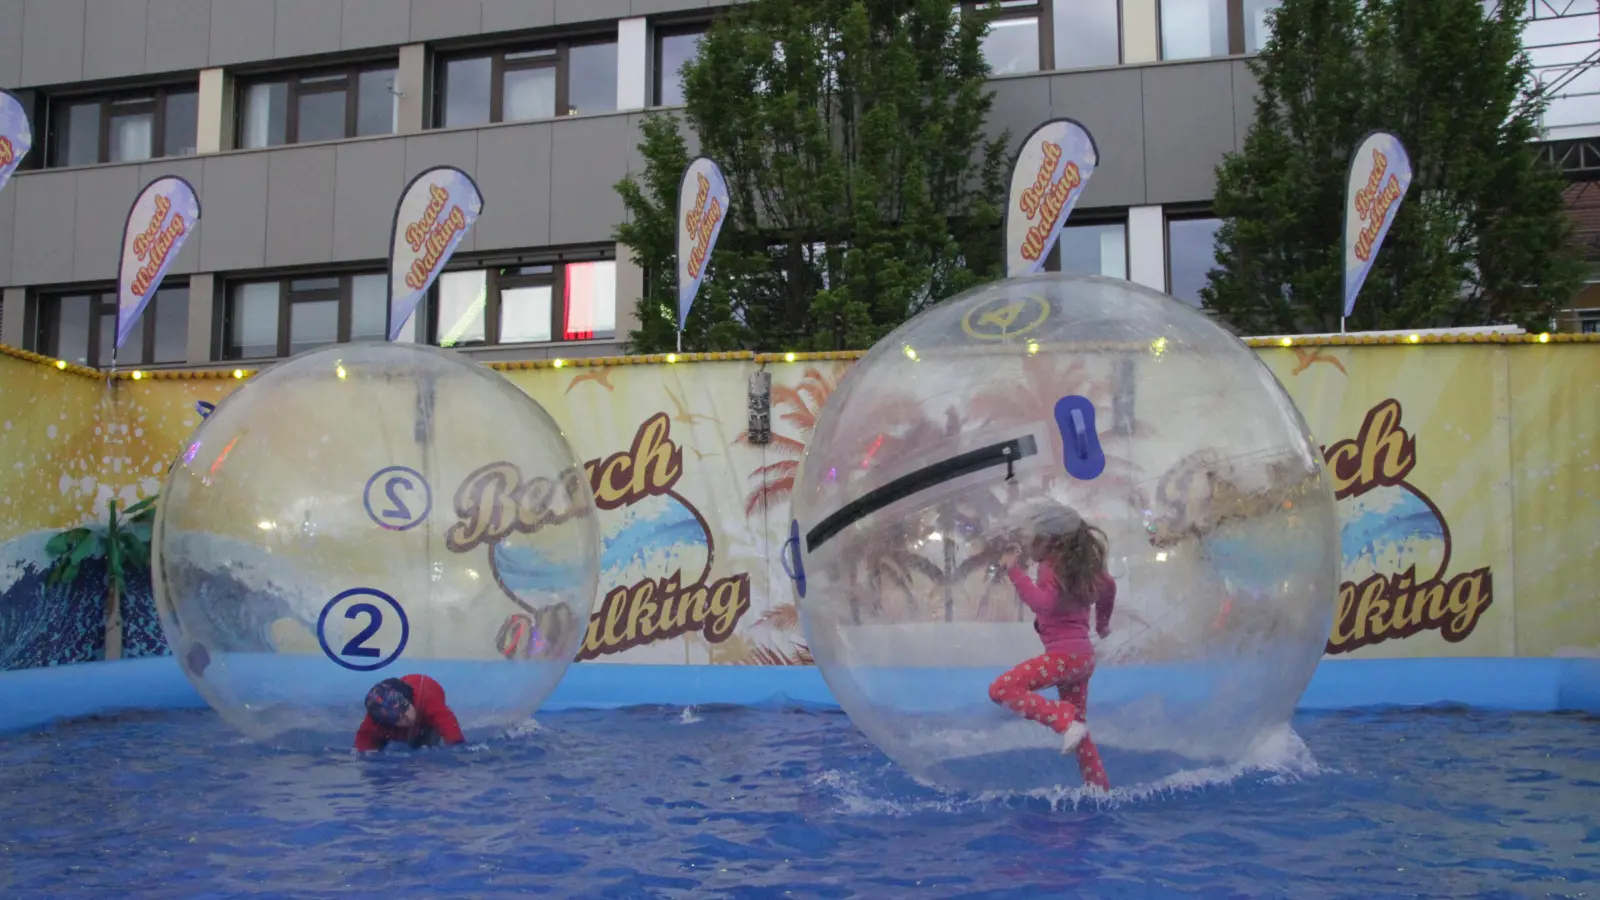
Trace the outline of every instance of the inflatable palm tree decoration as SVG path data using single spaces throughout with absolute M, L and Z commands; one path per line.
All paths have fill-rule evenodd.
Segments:
M 47 580 L 50 585 L 72 584 L 78 578 L 82 564 L 93 559 L 104 559 L 107 575 L 107 588 L 105 602 L 105 660 L 121 658 L 122 636 L 121 598 L 126 590 L 126 578 L 134 572 L 149 570 L 151 550 L 151 522 L 154 514 L 156 497 L 148 497 L 119 512 L 115 497 L 110 500 L 106 525 L 80 526 L 55 534 L 45 547 L 52 561 Z

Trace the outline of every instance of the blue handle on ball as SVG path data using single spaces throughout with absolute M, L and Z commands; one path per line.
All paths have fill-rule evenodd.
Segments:
M 1092 402 L 1080 395 L 1069 395 L 1060 399 L 1055 406 L 1054 413 L 1057 426 L 1063 440 L 1063 463 L 1069 475 L 1080 480 L 1094 480 L 1105 470 L 1106 461 L 1094 423 L 1095 409 Z
M 799 524 L 797 520 L 791 520 L 790 536 L 784 544 L 783 551 L 780 558 L 785 571 L 794 582 L 799 597 L 804 598 L 806 594 L 806 579 L 801 553 Z

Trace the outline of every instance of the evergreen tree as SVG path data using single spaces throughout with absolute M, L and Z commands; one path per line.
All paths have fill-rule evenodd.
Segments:
M 719 162 L 729 185 L 731 206 L 684 334 L 684 349 L 814 350 L 864 348 L 931 303 L 1001 274 L 1001 217 L 1009 135 L 986 142 L 983 125 L 993 101 L 980 44 L 992 14 L 959 17 L 948 0 L 756 0 L 733 7 L 712 26 L 683 72 L 687 122 L 704 153 Z M 645 171 L 616 185 L 629 216 L 616 235 L 647 274 L 631 344 L 636 352 L 664 351 L 674 347 L 676 319 L 676 219 L 678 184 L 691 156 L 676 116 L 655 113 L 641 127 Z
M 1250 66 L 1260 84 L 1255 117 L 1241 153 L 1229 155 L 1219 168 L 1215 210 L 1224 221 L 1217 237 L 1217 268 L 1202 293 L 1206 305 L 1242 332 L 1256 334 L 1336 331 L 1342 304 L 1343 211 L 1350 154 L 1370 130 L 1391 130 L 1404 142 L 1413 163 L 1414 179 L 1347 323 L 1352 330 L 1515 324 L 1541 331 L 1578 288 L 1583 271 L 1571 243 L 1560 175 L 1538 157 L 1534 145 L 1543 100 L 1536 95 L 1521 43 L 1520 4 L 1504 2 L 1486 16 L 1481 0 L 1285 0 L 1275 13 L 1272 39 Z

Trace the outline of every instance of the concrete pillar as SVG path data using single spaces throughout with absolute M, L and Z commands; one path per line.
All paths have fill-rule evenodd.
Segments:
M 1167 289 L 1166 240 L 1163 207 L 1156 205 L 1130 208 L 1128 215 L 1129 267 L 1129 276 L 1128 280 L 1163 292 Z
M 189 280 L 188 332 L 187 339 L 186 363 L 190 365 L 204 365 L 212 362 L 213 332 L 217 296 L 222 287 L 220 280 L 214 273 L 192 274 Z
M 24 350 L 27 342 L 24 334 L 27 308 L 27 293 L 25 288 L 6 288 L 0 296 L 0 344 Z
M 215 153 L 234 149 L 234 87 L 232 78 L 223 68 L 209 68 L 200 71 L 197 123 L 197 154 Z
M 638 312 L 638 303 L 645 293 L 645 277 L 643 269 L 635 261 L 627 245 L 619 243 L 615 245 L 616 273 L 616 339 L 619 343 L 627 341 L 628 335 L 639 327 Z
M 618 90 L 617 106 L 619 110 L 645 109 L 648 105 L 652 86 L 649 81 L 653 67 L 650 63 L 650 34 L 646 18 L 639 17 L 620 20 L 618 24 L 617 80 Z
M 396 127 L 396 133 L 405 134 L 421 132 L 427 128 L 432 111 L 428 96 L 428 52 L 425 44 L 413 44 L 400 47 L 395 89 L 400 94 Z
M 1135 64 L 1153 62 L 1160 60 L 1160 42 L 1158 0 L 1122 0 L 1123 64 Z

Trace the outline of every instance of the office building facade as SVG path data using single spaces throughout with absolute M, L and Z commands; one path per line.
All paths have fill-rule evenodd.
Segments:
M 723 3 L 706 0 L 0 0 L 0 83 L 21 98 L 35 122 L 35 150 L 0 196 L 0 342 L 90 366 L 110 365 L 118 246 L 127 209 L 141 185 L 160 174 L 181 175 L 199 190 L 203 219 L 117 359 L 118 367 L 217 366 L 253 368 L 327 342 L 381 339 L 386 325 L 384 273 L 394 204 L 411 176 L 434 165 L 454 165 L 474 175 L 486 210 L 401 338 L 458 347 L 484 359 L 576 358 L 621 353 L 644 278 L 612 236 L 624 212 L 613 185 L 641 167 L 638 124 L 652 110 L 681 104 L 677 70 Z M 984 49 L 995 69 L 992 130 L 1010 129 L 1016 142 L 1042 119 L 1069 114 L 1092 129 L 1102 162 L 1062 240 L 1060 266 L 1126 277 L 1194 301 L 1211 263 L 1213 170 L 1224 154 L 1239 147 L 1253 115 L 1254 83 L 1244 61 L 1266 38 L 1265 15 L 1277 0 L 1007 0 Z

